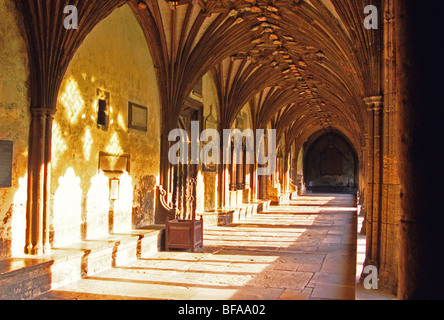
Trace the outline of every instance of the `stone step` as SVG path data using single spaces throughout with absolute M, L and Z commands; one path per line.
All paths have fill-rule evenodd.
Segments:
M 164 225 L 156 225 L 142 229 L 134 230 L 125 234 L 113 234 L 100 239 L 88 240 L 62 247 L 53 248 L 50 256 L 40 257 L 25 257 L 9 259 L 0 261 L 0 300 L 17 300 L 32 299 L 46 292 L 95 274 L 105 271 L 113 267 L 125 265 L 134 261 L 139 258 L 148 258 L 164 248 Z

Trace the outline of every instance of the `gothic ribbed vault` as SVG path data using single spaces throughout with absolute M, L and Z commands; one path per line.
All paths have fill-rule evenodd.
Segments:
M 63 14 L 55 15 L 67 5 L 69 1 L 16 2 L 23 16 L 30 45 L 33 106 L 54 108 L 61 80 L 72 57 L 88 33 L 114 9 L 126 3 L 130 5 L 145 34 L 156 67 L 165 121 L 170 120 L 164 124 L 164 133 L 176 125 L 177 120 L 165 115 L 179 114 L 189 93 L 202 76 L 212 69 L 215 80 L 225 96 L 220 98 L 223 121 L 229 126 L 245 103 L 250 100 L 260 101 L 260 97 L 269 97 L 260 104 L 251 104 L 258 126 L 264 126 L 274 118 L 280 133 L 286 132 L 289 140 L 305 141 L 309 136 L 320 129 L 332 127 L 342 131 L 359 147 L 363 141 L 363 132 L 366 126 L 363 98 L 380 94 L 379 40 L 376 34 L 364 29 L 362 8 L 369 3 L 363 0 L 343 1 L 317 0 L 305 1 L 291 0 L 253 1 L 211 0 L 194 2 L 186 0 L 180 0 L 174 11 L 166 1 L 148 1 L 145 9 L 139 8 L 137 0 L 128 1 L 116 0 L 103 3 L 96 1 L 75 1 L 79 11 L 79 31 L 71 32 L 54 26 L 63 23 Z M 43 28 L 49 43 L 42 42 L 37 31 Z

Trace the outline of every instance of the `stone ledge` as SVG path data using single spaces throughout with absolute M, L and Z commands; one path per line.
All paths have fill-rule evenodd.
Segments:
M 42 257 L 34 257 L 28 256 L 0 261 L 0 299 L 7 300 L 17 300 L 32 299 L 48 291 L 114 267 L 132 262 L 139 258 L 147 258 L 151 255 L 161 250 L 163 245 L 164 225 L 155 225 L 150 227 L 129 231 L 128 233 L 114 234 L 98 239 L 87 240 L 61 247 L 53 247 L 51 255 Z
M 20 300 L 31 299 L 49 290 L 50 290 L 51 280 L 50 271 L 53 261 L 49 259 L 39 259 L 28 257 L 21 258 L 13 258 L 0 261 L 0 300 Z
M 23 257 L 24 258 L 12 258 L 4 260 L 0 260 L 0 277 L 8 275 L 9 276 L 22 272 L 24 270 L 31 270 L 39 268 L 41 265 L 46 264 L 51 265 L 52 260 L 43 259 L 39 259 Z
M 227 209 L 225 210 L 222 209 L 218 210 L 208 211 L 197 215 L 204 217 L 203 218 L 204 222 L 204 228 L 207 226 L 225 226 L 231 224 L 233 221 L 234 210 Z
M 210 211 L 205 212 L 197 215 L 203 216 L 204 222 L 204 228 L 210 226 L 226 226 L 239 221 L 246 218 L 250 217 L 255 214 L 269 210 L 270 203 L 269 199 L 264 201 L 259 201 L 241 204 L 237 206 L 229 207 L 225 209 L 221 209 Z

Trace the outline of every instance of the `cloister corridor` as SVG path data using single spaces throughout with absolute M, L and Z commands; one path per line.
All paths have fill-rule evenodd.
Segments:
M 202 252 L 158 252 L 148 259 L 140 259 L 126 266 L 116 267 L 45 294 L 37 299 L 97 300 L 132 299 L 223 300 L 290 300 L 356 299 L 357 229 L 358 221 L 355 196 L 349 195 L 336 195 L 320 194 L 303 196 L 284 205 L 270 207 L 268 211 L 229 226 L 205 228 L 204 235 L 204 248 Z

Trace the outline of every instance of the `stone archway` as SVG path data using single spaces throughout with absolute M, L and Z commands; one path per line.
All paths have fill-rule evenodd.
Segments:
M 155 223 L 155 188 L 159 174 L 160 124 L 160 110 L 156 74 L 142 30 L 129 5 L 117 9 L 95 27 L 82 43 L 70 63 L 64 76 L 58 97 L 57 112 L 54 116 L 52 142 L 51 181 L 49 203 L 49 222 L 51 230 L 50 242 L 53 246 L 106 236 L 110 233 L 123 232 Z M 101 103 L 105 106 L 104 124 L 100 123 Z M 78 200 L 71 205 L 66 205 L 74 197 L 67 194 L 77 194 Z M 69 169 L 68 182 L 62 182 Z M 113 189 L 112 182 L 117 181 Z
M 356 152 L 354 148 L 342 134 L 335 132 L 330 132 L 322 135 L 315 140 L 307 143 L 304 147 L 305 152 L 304 157 L 304 180 L 306 183 L 306 191 L 311 192 L 353 193 L 356 193 L 358 184 L 358 171 L 359 165 Z

